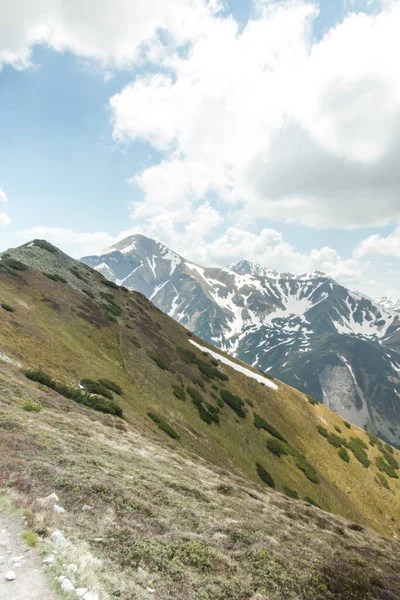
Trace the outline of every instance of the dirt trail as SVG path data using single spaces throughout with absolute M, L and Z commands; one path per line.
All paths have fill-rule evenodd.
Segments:
M 20 536 L 23 529 L 20 521 L 10 517 L 0 510 L 0 600 L 59 600 L 58 596 L 51 589 L 48 581 L 41 567 L 41 562 L 34 549 L 28 548 Z M 6 581 L 5 576 L 8 571 L 13 571 L 17 577 L 12 581 Z

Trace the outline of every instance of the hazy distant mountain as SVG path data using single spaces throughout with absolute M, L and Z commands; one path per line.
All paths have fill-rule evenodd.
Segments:
M 107 249 L 99 256 L 86 257 L 81 260 L 119 284 L 143 293 L 158 307 L 204 339 L 257 367 L 308 393 L 353 422 L 376 431 L 393 443 L 400 444 L 400 318 L 393 309 L 347 289 L 321 272 L 313 272 L 296 275 L 278 272 L 244 260 L 222 268 L 200 267 L 153 240 L 136 234 Z

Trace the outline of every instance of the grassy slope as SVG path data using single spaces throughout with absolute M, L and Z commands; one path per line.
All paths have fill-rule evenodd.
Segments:
M 157 309 L 141 295 L 106 288 L 100 275 L 77 263 L 85 283 L 67 271 L 72 261 L 60 253 L 54 255 L 43 249 L 22 248 L 15 252 L 16 257 L 30 264 L 45 264 L 44 270 L 62 273 L 76 287 L 92 288 L 98 299 L 93 300 L 67 284 L 52 281 L 33 268 L 18 273 L 0 272 L 0 301 L 15 307 L 14 314 L 2 310 L 0 325 L 0 349 L 29 367 L 41 366 L 55 378 L 76 385 L 82 377 L 94 378 L 107 377 L 119 383 L 126 392 L 121 402 L 127 421 L 136 424 L 146 435 L 153 434 L 214 464 L 260 483 L 255 464 L 260 463 L 270 471 L 279 492 L 286 486 L 296 490 L 301 498 L 310 497 L 324 509 L 365 525 L 369 525 L 385 535 L 395 535 L 400 529 L 400 485 L 398 479 L 389 479 L 390 491 L 379 485 L 374 457 L 379 455 L 378 448 L 369 446 L 368 454 L 373 464 L 367 470 L 351 455 L 349 465 L 339 458 L 337 449 L 330 445 L 317 431 L 317 425 L 322 424 L 333 432 L 336 424 L 345 438 L 356 435 L 369 444 L 367 434 L 354 426 L 348 431 L 340 417 L 321 405 L 313 406 L 296 390 L 278 382 L 279 390 L 274 391 L 224 366 L 220 369 L 230 377 L 224 386 L 241 397 L 251 399 L 257 412 L 275 426 L 296 449 L 304 453 L 319 474 L 320 484 L 310 482 L 288 457 L 275 457 L 266 448 L 266 441 L 270 436 L 265 431 L 255 429 L 250 406 L 245 420 L 241 419 L 226 405 L 220 411 L 220 425 L 203 423 L 189 397 L 184 403 L 173 395 L 172 385 L 179 382 L 196 387 L 213 404 L 212 394 L 218 394 L 209 383 L 203 381 L 197 368 L 182 361 L 176 350 L 177 345 L 195 350 L 188 342 L 187 331 Z M 112 293 L 123 310 L 121 322 L 110 323 L 98 302 L 100 290 Z M 149 409 L 158 413 L 180 433 L 180 441 L 173 442 L 146 416 Z M 150 356 L 162 358 L 168 367 L 167 371 L 160 369 Z M 200 359 L 205 359 L 200 351 L 196 351 Z M 400 453 L 395 451 L 396 459 L 400 461 Z

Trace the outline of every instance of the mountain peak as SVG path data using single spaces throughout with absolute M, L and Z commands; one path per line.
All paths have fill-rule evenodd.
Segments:
M 247 274 L 255 276 L 266 277 L 276 279 L 284 279 L 311 280 L 321 278 L 329 278 L 326 274 L 320 271 L 311 271 L 299 274 L 294 274 L 286 272 L 279 272 L 259 264 L 260 263 L 253 263 L 247 260 L 242 260 L 238 262 L 230 264 L 225 268 L 240 274 Z

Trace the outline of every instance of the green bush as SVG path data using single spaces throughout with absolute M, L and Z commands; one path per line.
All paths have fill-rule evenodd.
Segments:
M 318 400 L 314 397 L 308 394 L 306 394 L 307 399 L 310 404 L 315 405 L 319 404 Z
M 34 547 L 37 545 L 38 541 L 38 537 L 36 533 L 32 531 L 26 531 L 22 532 L 21 537 L 29 547 Z
M 186 394 L 183 386 L 175 384 L 172 385 L 173 390 L 173 394 L 179 399 L 183 401 L 186 401 Z
M 103 308 L 108 314 L 112 316 L 117 317 L 121 316 L 122 312 L 122 310 L 118 304 L 114 303 L 102 303 Z
M 399 478 L 398 474 L 397 474 L 395 469 L 392 464 L 386 461 L 383 456 L 380 456 L 376 457 L 376 464 L 379 470 L 386 473 L 389 477 L 397 479 Z
M 341 446 L 338 451 L 338 454 L 341 459 L 346 462 L 350 462 L 350 457 L 346 449 L 342 446 Z
M 344 426 L 349 429 L 351 429 L 351 424 L 349 422 L 345 421 L 343 421 Z
M 220 390 L 220 395 L 223 401 L 234 410 L 239 417 L 244 418 L 246 417 L 245 404 L 243 400 L 239 397 L 233 394 L 228 390 Z
M 390 490 L 389 482 L 388 481 L 385 476 L 381 473 L 378 473 L 377 476 L 379 481 L 382 486 L 389 490 Z
M 99 379 L 99 383 L 105 387 L 118 395 L 122 396 L 123 394 L 123 389 L 116 383 L 111 380 L 107 379 Z
M 221 372 L 219 370 L 208 363 L 200 359 L 196 359 L 195 363 L 196 363 L 201 373 L 206 376 L 210 379 L 219 379 L 225 381 L 229 380 L 228 376 Z
M 32 402 L 33 401 L 27 401 L 23 404 L 22 409 L 28 412 L 40 412 L 41 408 L 42 408 L 41 404 Z
M 260 478 L 270 487 L 274 488 L 275 484 L 273 479 L 269 472 L 260 464 L 256 462 L 256 466 L 257 472 Z
M 334 426 L 335 430 L 339 433 L 343 433 L 342 432 L 341 428 L 337 425 Z
M 92 396 L 87 393 L 62 383 L 55 381 L 41 369 L 31 370 L 22 371 L 28 379 L 35 381 L 55 391 L 59 394 L 73 400 L 78 403 L 84 405 L 97 411 L 123 417 L 123 412 L 120 406 L 112 400 L 97 396 Z
M 116 283 L 106 279 L 104 280 L 102 280 L 102 282 L 104 285 L 113 289 L 119 289 L 119 287 Z
M 89 297 L 93 299 L 95 299 L 95 294 L 90 290 L 86 288 L 81 291 L 86 294 Z
M 58 274 L 54 274 L 45 272 L 43 274 L 48 278 L 54 281 L 63 283 L 67 283 L 67 279 L 66 279 L 62 276 Z
M 172 438 L 178 440 L 180 437 L 178 433 L 163 419 L 158 415 L 154 413 L 150 412 L 147 412 L 148 416 L 156 423 L 159 428 Z
M 324 427 L 321 425 L 317 425 L 317 429 L 320 434 L 321 435 L 326 438 L 328 438 L 329 434 L 328 430 Z
M 202 420 L 208 424 L 210 424 L 213 422 L 219 423 L 218 409 L 217 409 L 212 405 L 206 402 L 200 393 L 194 388 L 188 386 L 187 391 L 192 399 L 193 403 L 196 407 L 199 415 Z
M 342 443 L 346 441 L 345 440 L 339 436 L 333 433 L 329 433 L 326 439 L 327 439 L 328 443 L 337 448 L 338 448 L 344 444 Z
M 348 448 L 352 451 L 354 455 L 361 464 L 367 469 L 371 464 L 367 454 L 365 451 L 366 445 L 360 438 L 356 437 L 352 437 L 348 444 Z
M 320 482 L 319 477 L 313 466 L 309 463 L 304 455 L 290 445 L 286 444 L 287 449 L 289 454 L 293 457 L 295 464 L 305 475 L 310 481 L 317 484 Z
M 192 351 L 186 348 L 179 346 L 176 347 L 176 348 L 181 359 L 188 364 L 192 364 L 196 362 L 197 358 L 195 353 Z
M 72 267 L 70 270 L 71 273 L 78 279 L 82 281 L 87 281 L 85 277 L 81 274 L 77 267 Z
M 156 363 L 159 368 L 163 370 L 168 370 L 168 367 L 164 361 L 161 357 L 153 356 L 151 356 L 152 360 Z
M 394 451 L 392 446 L 388 444 L 385 444 L 385 450 L 391 454 L 394 454 Z
M 288 451 L 286 447 L 286 444 L 280 440 L 275 438 L 271 438 L 273 439 L 268 439 L 266 445 L 268 450 L 273 454 L 279 457 L 283 455 L 287 455 Z
M 299 499 L 299 496 L 297 491 L 290 488 L 286 486 L 284 486 L 283 489 L 283 493 L 289 497 L 295 499 Z
M 269 433 L 276 438 L 282 441 L 286 441 L 284 437 L 280 434 L 280 432 L 258 414 L 259 413 L 254 412 L 253 414 L 254 418 L 254 424 L 257 429 L 263 429 Z
M 57 253 L 57 248 L 53 245 L 45 240 L 37 239 L 35 239 L 32 243 L 33 246 L 39 247 L 51 253 Z
M 4 303 L 1 303 L 0 305 L 5 311 L 10 312 L 15 312 L 15 309 L 8 304 Z
M 82 379 L 80 383 L 84 389 L 88 392 L 92 394 L 97 394 L 102 396 L 111 400 L 113 399 L 113 395 L 111 391 L 106 387 L 99 382 L 92 379 Z
M 129 293 L 129 289 L 128 288 L 124 286 L 120 286 L 120 290 L 124 292 L 125 293 Z
M 28 269 L 27 265 L 16 259 L 8 257 L 4 259 L 4 254 L 1 261 L 1 262 L 7 266 L 8 267 L 17 271 L 24 271 Z

